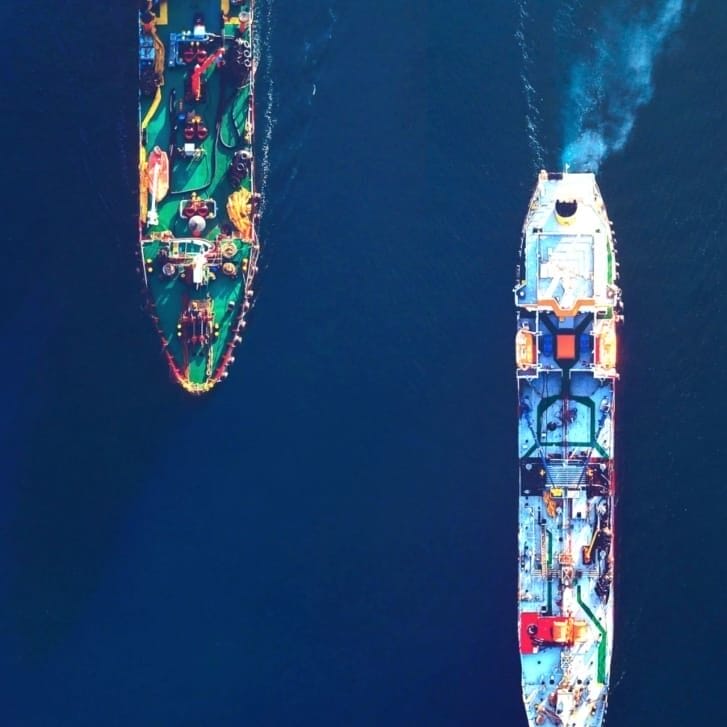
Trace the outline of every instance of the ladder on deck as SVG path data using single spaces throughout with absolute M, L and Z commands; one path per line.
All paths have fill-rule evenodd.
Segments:
M 555 487 L 570 488 L 574 489 L 580 487 L 585 473 L 585 464 L 574 465 L 568 464 L 557 464 L 549 463 L 547 468 L 550 482 Z

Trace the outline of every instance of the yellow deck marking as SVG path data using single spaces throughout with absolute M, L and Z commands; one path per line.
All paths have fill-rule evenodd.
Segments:
M 159 11 L 159 15 L 157 19 L 157 25 L 168 25 L 168 0 L 161 0 L 161 3 Z

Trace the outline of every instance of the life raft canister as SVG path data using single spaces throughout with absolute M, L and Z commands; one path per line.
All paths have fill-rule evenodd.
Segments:
M 229 240 L 222 243 L 220 252 L 224 260 L 231 260 L 237 253 L 237 247 L 235 243 Z
M 182 58 L 185 63 L 190 64 L 196 59 L 198 52 L 193 46 L 194 45 L 190 44 L 183 50 L 182 54 Z

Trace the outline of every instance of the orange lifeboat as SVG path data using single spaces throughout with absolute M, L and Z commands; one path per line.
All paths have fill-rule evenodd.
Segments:
M 147 170 L 149 185 L 149 191 L 153 194 L 154 198 L 157 202 L 161 201 L 167 194 L 169 190 L 169 161 L 167 153 L 163 151 L 156 145 L 148 157 Z
M 602 367 L 608 369 L 612 369 L 616 367 L 617 341 L 614 327 L 612 322 L 607 322 L 601 329 L 598 335 L 596 343 L 596 363 Z
M 536 359 L 535 352 L 535 337 L 532 332 L 524 328 L 520 328 L 517 332 L 515 342 L 517 367 L 521 369 L 527 368 L 535 364 Z

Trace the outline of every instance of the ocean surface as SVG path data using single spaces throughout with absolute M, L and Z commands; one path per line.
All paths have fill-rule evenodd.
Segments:
M 136 4 L 61 0 L 49 8 L 16 8 L 4 31 L 9 51 L 2 67 L 4 146 L 2 394 L 0 400 L 0 721 L 3 726 L 461 726 L 524 727 L 516 636 L 516 439 L 512 286 L 521 224 L 538 167 L 598 167 L 600 185 L 617 231 L 625 305 L 619 397 L 616 641 L 608 726 L 722 725 L 726 711 L 719 685 L 724 637 L 725 364 L 727 164 L 727 4 L 713 0 L 525 0 L 369 3 L 260 0 L 259 153 L 264 160 L 263 257 L 250 324 L 229 380 L 204 399 L 191 399 L 170 383 L 155 335 L 143 311 L 136 265 Z

